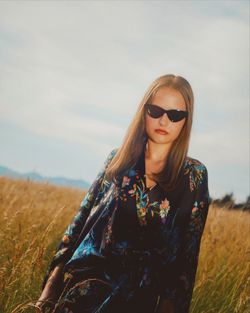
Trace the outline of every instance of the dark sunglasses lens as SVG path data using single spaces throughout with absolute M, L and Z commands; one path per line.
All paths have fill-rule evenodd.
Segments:
M 148 114 L 153 118 L 158 118 L 162 116 L 164 114 L 165 110 L 164 110 L 158 106 L 149 104 L 148 103 L 145 107 Z M 173 122 L 177 122 L 188 116 L 188 112 L 184 111 L 172 110 L 168 110 L 167 113 L 169 119 Z
M 164 112 L 165 111 L 160 108 L 156 106 L 152 105 L 147 105 L 146 108 L 147 111 L 150 116 L 154 118 L 158 118 L 163 115 Z
M 176 122 L 180 121 L 181 120 L 187 116 L 187 112 L 184 112 L 175 110 L 171 110 L 169 111 L 168 112 L 168 116 L 171 121 Z

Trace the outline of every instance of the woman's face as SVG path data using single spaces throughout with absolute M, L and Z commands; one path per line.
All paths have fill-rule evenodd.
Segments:
M 172 122 L 168 117 L 165 112 L 161 117 L 157 118 L 153 118 L 146 113 L 146 131 L 149 137 L 153 142 L 167 144 L 171 145 L 174 141 L 179 135 L 185 123 L 186 117 L 180 121 L 176 122 Z M 161 87 L 157 92 L 150 103 L 161 107 L 166 110 L 171 109 L 177 109 L 186 111 L 186 105 L 183 97 L 180 92 L 176 90 L 169 87 Z M 168 133 L 162 134 L 155 131 L 158 129 L 164 130 Z

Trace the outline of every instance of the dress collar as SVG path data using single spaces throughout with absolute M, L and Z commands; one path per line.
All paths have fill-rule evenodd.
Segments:
M 141 153 L 135 166 L 135 170 L 137 170 L 143 178 L 145 174 L 145 148 L 143 148 L 142 153 Z
M 146 145 L 143 149 L 141 154 L 136 164 L 135 169 L 137 173 L 138 175 L 139 173 L 140 178 L 143 182 L 145 187 L 145 190 L 150 191 L 148 190 L 156 189 L 160 185 L 157 183 L 150 187 L 146 187 L 146 182 L 145 171 L 146 173 L 145 166 L 145 155 Z
M 128 177 L 136 176 L 138 175 L 144 179 L 145 179 L 144 174 L 145 176 L 145 151 L 143 150 L 138 159 L 136 163 L 132 168 L 128 169 L 127 176 L 128 174 Z

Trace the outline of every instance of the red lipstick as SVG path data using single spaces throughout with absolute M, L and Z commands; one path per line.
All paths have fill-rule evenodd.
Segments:
M 161 129 L 156 129 L 155 131 L 160 134 L 165 135 L 167 135 L 169 133 Z

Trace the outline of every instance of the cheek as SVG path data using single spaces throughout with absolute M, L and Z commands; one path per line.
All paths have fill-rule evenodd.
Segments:
M 147 116 L 146 117 L 146 122 L 145 120 L 146 126 L 146 130 L 149 131 L 155 128 L 155 120 Z
M 177 137 L 181 132 L 182 128 L 184 127 L 185 121 L 183 122 L 182 120 L 182 122 L 175 124 L 177 125 L 173 124 L 174 128 L 173 126 L 173 131 Z

